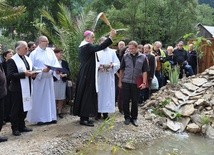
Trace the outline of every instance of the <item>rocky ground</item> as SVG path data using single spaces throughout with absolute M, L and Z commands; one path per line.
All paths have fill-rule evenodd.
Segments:
M 124 120 L 122 115 L 117 111 L 114 115 L 111 115 L 111 118 L 115 118 L 106 122 L 100 121 L 95 121 L 95 127 L 87 127 L 79 125 L 79 118 L 68 114 L 68 109 L 67 113 L 63 119 L 59 119 L 57 124 L 53 124 L 49 125 L 41 126 L 26 124 L 33 129 L 33 132 L 28 133 L 24 133 L 20 136 L 16 137 L 11 134 L 10 123 L 7 123 L 3 128 L 1 134 L 8 137 L 8 142 L 0 143 L 0 154 L 9 155 L 23 155 L 27 154 L 29 155 L 34 154 L 38 155 L 67 154 L 74 154 L 80 150 L 82 146 L 88 145 L 89 139 L 93 142 L 105 141 L 105 143 L 111 144 L 117 146 L 124 148 L 124 147 L 133 147 L 137 149 L 137 145 L 139 142 L 146 143 L 165 134 L 165 132 L 161 129 L 160 129 L 150 121 L 145 120 L 143 113 L 140 109 L 139 112 L 139 127 L 136 127 L 131 124 L 127 126 L 123 123 Z M 131 146 L 126 145 L 132 142 Z
M 213 96 L 214 88 L 214 66 L 213 66 L 206 70 L 202 73 L 192 77 L 184 78 L 178 82 L 178 84 L 173 86 L 169 84 L 163 87 L 156 93 L 154 93 L 150 100 L 147 101 L 143 107 L 143 109 L 153 109 L 153 112 L 149 114 L 146 114 L 145 118 L 150 117 L 154 121 L 158 122 L 160 126 L 166 129 L 169 129 L 175 132 L 181 132 L 185 131 L 195 133 L 203 134 L 210 138 L 214 138 L 214 94 Z M 153 114 L 154 113 L 164 116 L 165 117 L 158 117 Z

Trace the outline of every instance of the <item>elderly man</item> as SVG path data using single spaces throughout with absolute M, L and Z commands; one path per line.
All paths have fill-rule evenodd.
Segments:
M 145 89 L 148 84 L 147 81 L 147 73 L 149 70 L 149 66 L 147 62 L 146 56 L 138 51 L 138 45 L 136 41 L 130 41 L 128 45 L 128 51 L 124 56 L 121 62 L 120 70 L 119 83 L 117 87 L 122 88 L 123 100 L 123 106 L 125 122 L 124 121 L 125 125 L 129 125 L 131 121 L 134 126 L 138 126 L 137 120 L 138 114 L 138 103 L 139 89 Z M 137 82 L 139 78 L 143 79 L 143 81 L 137 85 L 138 82 Z M 131 100 L 131 113 L 130 110 L 130 98 Z
M 97 115 L 97 95 L 95 87 L 95 52 L 105 49 L 107 47 L 112 44 L 112 36 L 113 38 L 116 34 L 116 30 L 112 30 L 108 39 L 105 40 L 102 44 L 98 45 L 93 45 L 94 41 L 94 33 L 91 31 L 85 31 L 84 34 L 84 39 L 81 43 L 79 47 L 80 68 L 79 72 L 78 77 L 75 95 L 73 110 L 74 115 L 78 115 L 80 118 L 80 125 L 83 125 L 92 127 L 94 126 L 93 122 L 89 120 L 89 117 L 92 117 Z
M 50 70 L 49 66 L 60 68 L 62 68 L 61 67 L 52 49 L 48 47 L 48 42 L 49 44 L 48 38 L 45 36 L 40 36 L 38 40 L 39 44 L 37 48 L 33 51 L 31 53 L 29 57 L 32 60 L 33 64 L 33 68 L 41 71 L 36 77 L 32 84 L 34 84 L 33 91 L 32 102 L 33 100 L 32 110 L 29 111 L 27 116 L 27 120 L 32 123 L 36 123 L 39 125 L 54 123 L 58 122 L 57 121 L 56 107 L 55 100 L 54 87 L 53 74 L 53 70 Z
M 28 48 L 27 45 L 28 44 L 24 41 L 18 41 L 16 45 L 16 54 L 11 58 L 13 59 L 8 60 L 7 65 L 7 76 L 10 81 L 9 89 L 11 92 L 12 101 L 11 118 L 11 123 L 12 127 L 13 135 L 17 136 L 21 136 L 21 132 L 29 132 L 33 130 L 28 128 L 25 125 L 25 120 L 24 122 L 27 112 L 27 111 L 31 110 L 32 107 L 31 98 L 32 87 L 31 82 L 32 81 L 31 77 L 35 77 L 35 73 L 33 72 L 32 71 L 32 63 L 30 59 L 26 56 Z

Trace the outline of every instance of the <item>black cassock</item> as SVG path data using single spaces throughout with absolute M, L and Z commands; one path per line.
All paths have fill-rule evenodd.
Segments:
M 73 110 L 73 114 L 82 117 L 91 117 L 96 116 L 97 112 L 98 105 L 97 100 L 97 95 L 95 87 L 95 52 L 105 49 L 107 47 L 112 44 L 112 40 L 109 38 L 99 45 L 94 45 L 89 43 L 80 47 L 79 50 L 80 65 L 80 69 L 78 75 L 76 85 L 75 96 Z

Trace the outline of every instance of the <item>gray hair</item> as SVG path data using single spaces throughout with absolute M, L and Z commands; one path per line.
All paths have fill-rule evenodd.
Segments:
M 159 45 L 162 47 L 162 43 L 159 41 L 155 41 L 154 46 Z
M 27 42 L 25 41 L 19 41 L 15 44 L 15 48 L 17 52 L 19 49 L 20 48 L 24 45 L 28 46 L 27 45 Z
M 127 44 L 129 45 L 133 45 L 134 47 L 138 47 L 138 43 L 135 41 L 131 41 Z

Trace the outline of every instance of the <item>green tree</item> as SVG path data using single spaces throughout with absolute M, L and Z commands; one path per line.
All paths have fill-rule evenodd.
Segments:
M 77 15 L 81 10 L 82 12 L 82 6 L 83 8 L 85 4 L 86 6 L 88 2 L 83 0 L 43 0 L 45 1 L 39 0 L 7 0 L 8 4 L 12 6 L 24 5 L 26 7 L 26 11 L 25 15 L 20 22 L 19 22 L 15 24 L 8 24 L 7 26 L 11 29 L 16 29 L 17 35 L 18 33 L 18 38 L 21 38 L 25 40 L 36 40 L 39 34 L 38 35 L 38 31 L 34 26 L 34 22 L 37 21 L 46 22 L 46 24 L 49 24 L 50 29 L 53 29 L 50 22 L 44 18 L 42 16 L 38 10 L 42 9 L 49 8 L 48 9 L 50 13 L 57 22 L 57 14 L 59 9 L 60 9 L 58 5 L 59 2 L 63 4 L 69 8 L 71 12 L 71 14 L 75 14 Z M 12 32 L 7 29 L 7 33 L 8 35 Z
M 210 26 L 214 25 L 214 8 L 213 8 L 206 4 L 200 4 L 202 5 L 198 5 L 196 9 L 197 11 L 197 19 L 198 23 L 200 23 L 206 25 L 210 25 Z

